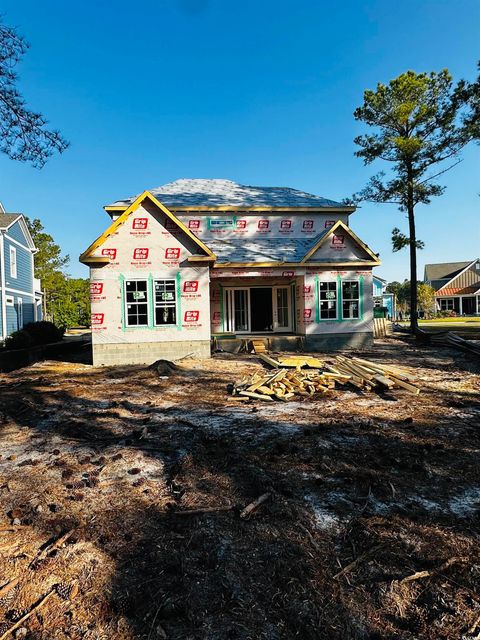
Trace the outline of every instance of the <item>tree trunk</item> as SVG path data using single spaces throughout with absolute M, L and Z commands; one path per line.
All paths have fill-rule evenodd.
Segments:
M 417 281 L 416 231 L 415 227 L 413 181 L 413 171 L 411 165 L 407 167 L 407 207 L 409 227 L 409 238 L 410 242 L 409 246 L 410 254 L 410 329 L 416 336 L 419 332 L 418 322 Z

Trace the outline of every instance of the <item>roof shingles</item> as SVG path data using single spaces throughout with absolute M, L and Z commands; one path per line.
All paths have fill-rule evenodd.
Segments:
M 226 207 L 253 208 L 259 207 L 272 208 L 297 208 L 301 209 L 318 208 L 348 208 L 348 206 L 332 200 L 287 187 L 261 187 L 242 185 L 230 180 L 220 179 L 180 179 L 156 188 L 150 189 L 150 193 L 166 206 L 171 208 L 200 207 L 208 207 L 217 208 Z M 136 196 L 117 201 L 107 206 L 128 206 L 135 200 Z

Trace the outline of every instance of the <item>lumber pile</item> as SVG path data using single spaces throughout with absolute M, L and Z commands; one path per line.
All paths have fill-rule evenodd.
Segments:
M 452 346 L 462 350 L 479 355 L 480 355 L 480 342 L 465 339 L 453 332 L 447 332 L 446 334 L 432 335 L 431 340 L 434 344 L 442 344 L 448 346 Z
M 363 391 L 380 390 L 402 388 L 416 395 L 421 391 L 411 374 L 393 365 L 382 365 L 358 358 L 342 356 L 336 356 L 329 362 L 324 363 L 316 358 L 291 356 L 274 359 L 264 354 L 259 354 L 259 358 L 274 369 L 265 374 L 256 372 L 251 376 L 242 379 L 230 386 L 232 395 L 241 399 L 253 399 L 271 402 L 275 400 L 288 401 L 300 396 L 312 396 L 318 394 L 325 394 L 339 385 L 350 384 Z

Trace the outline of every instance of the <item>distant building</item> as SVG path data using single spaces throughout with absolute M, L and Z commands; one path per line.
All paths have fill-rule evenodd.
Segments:
M 440 311 L 452 311 L 460 315 L 480 315 L 480 258 L 471 261 L 448 263 L 427 264 L 425 268 L 424 281 L 435 289 L 436 308 Z
M 40 281 L 34 278 L 34 256 L 36 249 L 22 213 L 5 213 L 2 206 L 0 213 L 0 340 L 4 340 L 8 335 L 22 328 L 25 324 L 42 319 L 42 297 Z
M 175 359 L 188 354 L 204 357 L 210 356 L 211 338 L 225 345 L 228 341 L 242 344 L 250 336 L 264 336 L 277 348 L 298 348 L 301 344 L 310 350 L 348 346 L 369 346 L 373 339 L 372 267 L 380 265 L 380 260 L 350 228 L 349 219 L 355 207 L 289 188 L 252 187 L 225 180 L 192 179 L 177 181 L 105 207 L 112 220 L 110 227 L 81 255 L 80 260 L 90 267 L 94 364 L 117 364 L 151 362 L 159 358 Z
M 396 317 L 396 305 L 395 294 L 386 291 L 387 281 L 374 274 L 373 276 L 373 294 L 374 308 L 383 307 L 387 309 L 386 314 L 388 318 L 393 319 Z

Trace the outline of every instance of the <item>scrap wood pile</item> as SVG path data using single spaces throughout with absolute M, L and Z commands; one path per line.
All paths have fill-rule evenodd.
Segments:
M 452 332 L 448 332 L 445 334 L 433 335 L 430 340 L 435 344 L 439 344 L 456 347 L 456 348 L 479 355 L 480 355 L 480 343 L 477 341 L 467 340 Z
M 364 391 L 392 389 L 397 387 L 402 388 L 416 395 L 421 391 L 411 374 L 393 365 L 383 365 L 354 357 L 336 356 L 330 361 L 324 362 L 316 358 L 305 356 L 291 356 L 274 359 L 264 354 L 258 354 L 259 358 L 274 369 L 263 376 L 259 371 L 231 385 L 230 390 L 233 396 L 247 400 L 249 398 L 267 401 L 279 400 L 288 401 L 298 396 L 312 396 L 318 393 L 324 394 L 338 386 L 350 384 Z

